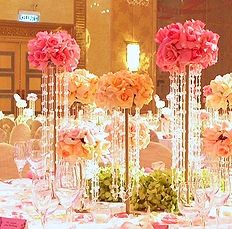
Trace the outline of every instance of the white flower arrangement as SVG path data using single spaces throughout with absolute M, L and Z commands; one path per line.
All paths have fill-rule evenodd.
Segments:
M 19 108 L 23 108 L 27 107 L 27 103 L 26 100 L 21 99 L 17 101 L 16 102 L 16 107 Z
M 30 101 L 34 101 L 35 102 L 38 98 L 38 97 L 35 93 L 31 93 L 27 95 L 27 100 Z

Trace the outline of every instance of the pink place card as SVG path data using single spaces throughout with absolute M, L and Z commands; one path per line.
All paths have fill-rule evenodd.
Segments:
M 23 219 L 19 219 L 11 218 L 0 217 L 0 229 L 25 229 L 29 228 L 27 226 L 27 221 Z

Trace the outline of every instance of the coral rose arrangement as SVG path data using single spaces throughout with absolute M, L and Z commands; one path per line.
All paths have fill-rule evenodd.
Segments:
M 31 65 L 39 70 L 43 70 L 47 67 L 50 62 L 57 66 L 63 67 L 67 70 L 70 71 L 76 68 L 80 57 L 80 49 L 75 40 L 65 31 L 49 32 L 46 31 L 42 32 L 38 32 L 35 38 L 29 41 L 28 46 L 28 60 Z
M 93 155 L 94 154 L 100 157 L 102 153 L 107 151 L 109 147 L 109 142 L 105 140 L 105 134 L 99 132 L 95 129 L 87 127 L 83 127 L 79 126 L 81 127 L 72 127 L 74 128 L 67 127 L 63 128 L 59 131 L 57 147 L 57 152 L 59 156 L 65 160 L 70 162 L 74 161 L 75 162 L 78 158 L 91 159 L 92 159 Z
M 84 69 L 76 69 L 74 72 L 70 73 L 69 82 L 69 103 L 71 104 L 76 101 L 81 103 L 84 104 L 93 104 L 95 100 L 95 96 L 97 88 L 98 79 L 99 79 L 97 75 L 92 74 L 88 71 Z
M 203 149 L 205 153 L 213 157 L 224 157 L 226 158 L 232 155 L 232 130 L 226 122 L 225 122 L 220 125 L 216 124 L 211 128 L 206 128 L 204 132 L 203 133 Z
M 157 64 L 162 71 L 175 72 L 185 72 L 185 66 L 192 64 L 196 64 L 200 65 L 203 69 L 216 63 L 218 56 L 218 46 L 219 35 L 210 31 L 205 29 L 205 24 L 198 20 L 190 20 L 192 21 L 187 21 L 183 24 L 179 23 L 173 23 L 161 29 L 157 32 L 155 40 L 159 45 L 157 53 Z
M 96 106 L 111 110 L 111 109 L 115 108 L 130 108 L 134 105 L 139 108 L 140 108 L 144 105 L 149 103 L 152 99 L 153 87 L 153 83 L 150 77 L 146 74 L 131 73 L 131 72 L 124 70 L 114 73 L 108 73 L 99 78 L 98 87 L 96 95 Z
M 211 108 L 215 110 L 224 109 L 222 110 L 227 110 L 227 108 L 232 108 L 232 73 L 227 74 L 222 76 L 218 75 L 215 79 L 210 82 L 210 85 L 205 86 L 203 89 L 203 94 L 205 98 L 206 102 L 206 106 L 207 108 Z

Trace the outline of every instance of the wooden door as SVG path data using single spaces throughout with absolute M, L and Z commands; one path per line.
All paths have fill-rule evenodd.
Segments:
M 15 113 L 15 104 L 14 100 L 13 95 L 18 90 L 20 90 L 21 81 L 20 68 L 20 43 L 1 42 L 0 45 L 0 111 L 2 111 L 7 114 L 14 113 Z
M 24 97 L 28 95 L 30 93 L 34 93 L 38 95 L 38 99 L 36 103 L 36 112 L 39 113 L 41 112 L 41 78 L 42 74 L 41 71 L 37 70 L 29 65 L 27 58 L 27 54 L 28 50 L 27 47 L 27 43 L 23 42 L 22 44 L 21 42 L 21 75 L 23 76 L 22 79 L 21 84 L 22 82 L 22 93 Z
M 13 97 L 14 93 L 18 93 L 23 99 L 26 99 L 27 95 L 32 92 L 37 94 L 39 98 L 36 104 L 36 109 L 37 113 L 40 113 L 41 109 L 41 71 L 39 71 L 30 67 L 27 58 L 27 41 L 21 41 L 17 42 L 0 42 L 0 111 L 2 111 L 6 114 L 15 114 L 16 109 L 15 105 L 16 105 Z

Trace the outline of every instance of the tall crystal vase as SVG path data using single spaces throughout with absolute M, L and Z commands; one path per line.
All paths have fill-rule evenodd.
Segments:
M 42 103 L 41 101 L 42 109 L 43 122 L 42 129 L 42 143 L 43 141 L 42 150 L 44 155 L 48 155 L 50 164 L 48 166 L 49 171 L 54 174 L 56 166 L 55 161 L 56 163 L 56 145 L 58 138 L 58 131 L 62 124 L 63 125 L 64 121 L 68 122 L 69 111 L 68 108 L 68 77 L 64 70 L 53 65 L 49 64 L 47 68 L 43 70 L 42 77 L 42 82 L 41 86 L 42 90 Z
M 200 166 L 201 141 L 200 138 L 201 131 L 200 126 L 200 119 L 201 97 L 201 68 L 197 65 L 188 65 L 188 71 L 181 73 L 174 73 L 170 75 L 170 89 L 171 97 L 170 106 L 172 114 L 171 117 L 172 150 L 172 168 L 174 172 L 174 177 L 173 181 L 175 187 L 180 177 L 184 177 L 186 181 L 188 180 L 191 175 L 193 171 L 197 171 Z

